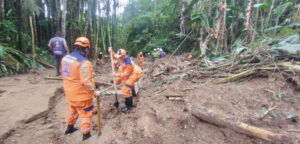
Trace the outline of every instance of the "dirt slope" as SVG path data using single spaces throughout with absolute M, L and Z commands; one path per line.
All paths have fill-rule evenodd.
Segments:
M 187 107 L 188 103 L 193 102 L 208 108 L 219 111 L 247 123 L 276 132 L 286 132 L 299 138 L 300 134 L 296 131 L 290 131 L 300 129 L 299 123 L 293 122 L 285 119 L 283 113 L 288 112 L 300 115 L 300 94 L 285 82 L 269 78 L 257 78 L 246 81 L 216 85 L 211 83 L 216 79 L 184 76 L 182 73 L 171 72 L 176 70 L 171 61 L 160 60 L 154 63 L 147 61 L 145 64 L 145 73 L 141 85 L 138 97 L 134 99 L 134 108 L 129 113 L 125 114 L 120 112 L 113 107 L 114 99 L 112 95 L 101 96 L 102 134 L 100 137 L 96 137 L 97 123 L 96 114 L 93 119 L 94 125 L 93 136 L 85 142 L 81 142 L 82 136 L 79 131 L 67 136 L 64 135 L 67 103 L 61 88 L 61 81 L 46 81 L 42 79 L 43 75 L 36 79 L 39 84 L 31 84 L 29 78 L 38 77 L 32 74 L 8 77 L 0 79 L 7 81 L 6 86 L 2 88 L 3 82 L 0 89 L 7 91 L 0 98 L 1 106 L 10 103 L 15 103 L 20 98 L 16 96 L 8 99 L 8 93 L 18 92 L 28 97 L 35 96 L 33 100 L 29 99 L 23 99 L 23 105 L 19 104 L 18 108 L 8 110 L 2 107 L 0 109 L 2 113 L 5 112 L 7 117 L 14 113 L 19 113 L 24 115 L 15 115 L 11 125 L 7 125 L 7 129 L 15 129 L 5 136 L 1 135 L 5 144 L 18 143 L 60 143 L 72 144 L 87 143 L 122 144 L 143 143 L 147 144 L 164 143 L 190 143 L 194 144 L 221 143 L 269 143 L 262 140 L 237 133 L 227 128 L 221 128 L 199 120 L 190 114 Z M 110 69 L 110 65 L 97 65 L 95 81 L 103 83 L 109 83 L 111 78 Z M 272 118 L 269 114 L 262 120 L 258 120 L 252 119 L 257 111 L 263 107 L 277 105 L 277 107 L 274 111 L 278 118 Z M 160 65 L 167 67 L 166 65 L 172 65 L 167 72 L 155 77 L 152 76 L 160 72 L 156 67 Z M 35 109 L 47 111 L 39 118 L 23 123 L 30 118 L 38 113 Z M 282 99 L 278 100 L 272 99 L 272 94 L 264 90 L 267 89 L 271 90 L 278 94 L 284 95 Z M 25 82 L 27 88 L 21 87 L 15 79 L 16 77 Z M 180 95 L 180 100 L 168 100 L 169 95 Z M 7 123 L 6 117 L 1 114 L 0 121 L 2 125 Z M 99 85 L 99 90 L 103 89 L 108 86 L 103 85 Z M 38 92 L 43 94 L 46 97 L 36 96 Z M 22 89 L 32 89 L 24 92 L 23 93 Z M 8 86 L 9 82 L 14 84 Z M 23 114 L 26 109 L 27 114 Z M 77 123 L 78 128 L 80 119 Z M 178 75 L 181 77 L 173 77 Z

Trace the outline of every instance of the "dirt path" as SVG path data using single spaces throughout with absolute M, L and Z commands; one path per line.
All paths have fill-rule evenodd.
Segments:
M 1 127 L 0 136 L 0 142 L 16 130 L 17 127 L 25 124 L 40 118 L 46 115 L 48 109 L 48 105 L 50 98 L 54 96 L 55 89 L 62 87 L 62 83 L 55 81 L 47 81 L 43 80 L 44 76 L 53 73 L 53 71 L 46 71 L 41 74 L 25 74 L 7 77 L 0 79 L 0 89 L 4 91 L 4 92 L 0 94 L 0 123 Z
M 187 108 L 187 104 L 191 102 L 196 103 L 205 107 L 216 110 L 236 118 L 244 122 L 273 131 L 287 132 L 289 130 L 300 130 L 299 124 L 285 119 L 283 113 L 287 112 L 300 115 L 300 94 L 296 91 L 288 84 L 279 80 L 264 78 L 258 78 L 248 81 L 218 85 L 211 84 L 215 80 L 210 78 L 184 77 L 179 78 L 169 73 L 156 77 L 150 76 L 157 72 L 151 70 L 155 65 L 150 62 L 146 62 L 144 78 L 141 85 L 138 97 L 134 99 L 134 108 L 129 113 L 124 114 L 116 110 L 113 106 L 114 100 L 113 96 L 107 95 L 101 97 L 102 133 L 100 137 L 96 137 L 96 114 L 93 118 L 94 125 L 91 138 L 85 142 L 81 142 L 82 136 L 79 131 L 67 136 L 64 135 L 67 103 L 61 88 L 61 81 L 49 81 L 43 80 L 43 76 L 52 71 L 46 71 L 45 74 L 39 75 L 31 74 L 1 78 L 1 90 L 6 90 L 6 92 L 2 93 L 0 99 L 1 106 L 6 105 L 9 107 L 1 107 L 0 123 L 8 128 L 5 133 L 1 131 L 1 137 L 4 144 L 33 143 L 55 143 L 59 144 L 63 143 L 70 144 L 89 143 L 120 144 L 143 143 L 147 144 L 164 143 L 189 143 L 193 144 L 222 143 L 269 143 L 262 140 L 237 133 L 229 129 L 215 126 L 199 120 L 190 114 Z M 110 65 L 101 65 L 96 68 L 97 74 L 94 81 L 105 83 L 109 83 L 111 75 L 108 70 Z M 254 114 L 266 106 L 277 105 L 277 107 L 274 111 L 278 118 L 273 118 L 269 115 L 262 120 L 253 120 Z M 266 92 L 266 88 L 284 96 L 279 100 L 274 101 L 272 98 L 272 93 Z M 171 95 L 179 95 L 182 99 L 178 101 L 173 101 L 166 98 Z M 298 132 L 290 132 L 291 135 L 300 136 Z M 160 83 L 163 79 L 169 79 L 168 82 Z M 108 86 L 99 85 L 100 90 Z M 8 116 L 11 121 L 6 121 Z M 76 126 L 79 127 L 79 120 Z M 21 96 L 26 94 L 26 98 Z

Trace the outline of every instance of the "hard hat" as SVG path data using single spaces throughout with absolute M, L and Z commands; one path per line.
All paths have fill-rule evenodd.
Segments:
M 76 46 L 77 45 L 82 47 L 86 47 L 90 49 L 90 41 L 85 37 L 81 37 L 77 38 L 74 44 Z
M 120 58 L 122 56 L 126 56 L 127 52 L 123 49 L 120 49 L 117 51 L 117 55 L 116 53 L 115 57 Z

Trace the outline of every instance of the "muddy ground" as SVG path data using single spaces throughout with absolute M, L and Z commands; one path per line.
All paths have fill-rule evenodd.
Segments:
M 44 80 L 44 76 L 54 75 L 56 71 L 52 70 L 43 71 L 38 74 L 25 74 L 0 78 L 0 123 L 2 128 L 0 130 L 0 143 L 9 144 L 38 144 L 42 143 L 63 144 L 95 143 L 112 144 L 121 144 L 144 143 L 144 144 L 177 143 L 201 144 L 222 143 L 230 144 L 235 143 L 244 143 L 251 144 L 270 143 L 263 140 L 238 133 L 230 129 L 219 127 L 198 119 L 191 115 L 188 109 L 188 104 L 192 102 L 207 108 L 212 109 L 251 125 L 275 132 L 285 133 L 300 138 L 300 127 L 298 119 L 288 119 L 287 116 L 294 115 L 292 116 L 300 115 L 300 93 L 293 88 L 293 85 L 276 77 L 254 77 L 241 81 L 222 84 L 213 84 L 216 79 L 212 78 L 197 76 L 189 76 L 172 66 L 165 72 L 160 75 L 158 67 L 167 67 L 166 60 L 159 60 L 154 63 L 149 61 L 145 61 L 144 76 L 140 83 L 138 97 L 134 99 L 134 108 L 128 113 L 124 114 L 113 108 L 114 96 L 110 95 L 101 96 L 102 136 L 96 136 L 97 130 L 97 120 L 96 115 L 93 117 L 94 127 L 91 138 L 83 143 L 81 133 L 78 131 L 70 135 L 64 135 L 66 124 L 67 103 L 62 88 L 62 81 L 52 80 Z M 97 64 L 96 70 L 95 82 L 110 83 L 111 78 L 110 69 L 110 64 Z M 272 111 L 261 120 L 254 119 L 262 108 L 267 108 L 276 106 Z M 169 100 L 168 96 L 179 96 L 179 100 Z M 108 86 L 99 84 L 98 86 L 100 90 Z M 189 62 L 181 61 L 182 65 Z M 125 104 L 121 101 L 121 107 Z M 79 119 L 76 126 L 79 127 Z M 193 71 L 198 71 L 196 67 Z

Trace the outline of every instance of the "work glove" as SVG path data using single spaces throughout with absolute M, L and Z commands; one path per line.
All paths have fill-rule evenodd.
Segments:
M 109 47 L 108 50 L 111 54 L 112 51 L 112 47 Z
M 100 97 L 101 96 L 101 92 L 100 91 L 96 91 L 95 93 L 95 97 Z

